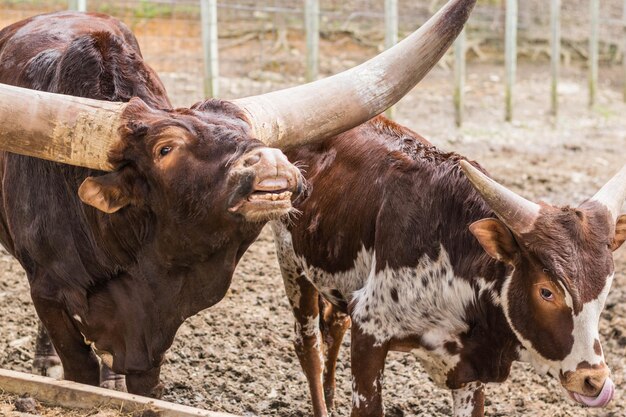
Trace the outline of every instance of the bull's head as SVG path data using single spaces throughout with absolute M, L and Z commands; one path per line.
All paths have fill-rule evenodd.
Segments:
M 492 180 L 470 164 L 462 160 L 461 165 L 468 178 L 498 217 L 472 223 L 470 230 L 490 256 L 511 266 L 513 272 L 506 279 L 501 292 L 501 302 L 506 318 L 525 350 L 530 361 L 559 378 L 571 398 L 577 402 L 589 406 L 605 406 L 612 399 L 614 388 L 603 354 L 599 336 L 599 320 L 614 274 L 613 253 L 626 239 L 626 215 L 619 215 L 621 205 L 626 197 L 626 166 L 592 198 L 576 208 L 551 206 L 543 203 L 537 204 L 525 199 Z
M 80 186 L 79 195 L 82 201 L 107 213 L 113 213 L 128 205 L 148 205 L 159 218 L 174 217 L 170 222 L 188 219 L 206 219 L 214 225 L 193 224 L 195 228 L 204 226 L 212 230 L 226 218 L 233 215 L 241 215 L 249 222 L 262 222 L 288 214 L 291 209 L 291 198 L 302 191 L 303 183 L 299 170 L 288 161 L 281 151 L 267 147 L 261 142 L 252 138 L 249 126 L 240 108 L 228 102 L 212 100 L 197 104 L 191 109 L 157 110 L 147 107 L 141 100 L 133 99 L 126 108 L 120 132 L 121 140 L 109 152 L 108 160 L 116 168 L 112 173 L 88 178 Z M 177 228 L 181 234 L 185 231 Z

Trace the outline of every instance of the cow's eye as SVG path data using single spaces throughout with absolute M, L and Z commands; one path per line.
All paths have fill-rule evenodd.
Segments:
M 171 146 L 165 146 L 160 149 L 159 153 L 161 156 L 165 156 L 171 152 L 172 148 Z
M 547 301 L 553 301 L 554 299 L 554 295 L 550 290 L 545 288 L 541 288 L 540 293 L 542 298 Z

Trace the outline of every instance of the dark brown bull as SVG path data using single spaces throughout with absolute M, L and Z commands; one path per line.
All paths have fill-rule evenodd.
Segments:
M 90 99 L 39 92 L 0 84 L 0 148 L 10 151 L 0 153 L 1 196 L 0 239 L 26 270 L 34 304 L 62 361 L 66 379 L 98 385 L 98 357 L 115 372 L 126 374 L 129 392 L 159 395 L 159 373 L 163 357 L 182 321 L 221 300 L 229 286 L 235 266 L 267 220 L 288 215 L 303 187 L 299 171 L 276 149 L 266 148 L 261 141 L 283 146 L 339 133 L 361 123 L 395 102 L 427 73 L 459 33 L 475 0 L 454 0 L 442 13 L 394 49 L 354 69 L 316 83 L 232 102 L 209 100 L 187 109 L 171 109 L 161 82 L 143 61 L 135 38 L 122 23 L 104 15 L 68 13 L 44 15 L 21 21 L 0 31 L 0 82 L 15 86 L 85 97 Z M 37 358 L 53 353 L 41 339 Z
M 595 196 L 576 208 L 538 204 L 525 200 L 493 181 L 458 154 L 441 152 L 415 133 L 380 117 L 338 136 L 316 144 L 297 146 L 284 150 L 289 159 L 303 165 L 311 189 L 309 197 L 295 206 L 303 213 L 290 222 L 272 222 L 284 284 L 296 318 L 296 352 L 308 380 L 315 416 L 326 416 L 333 407 L 335 363 L 343 335 L 352 322 L 351 357 L 353 381 L 352 416 L 382 416 L 383 368 L 388 350 L 413 351 L 434 381 L 453 392 L 455 417 L 483 416 L 483 383 L 505 381 L 514 360 L 527 361 L 558 378 L 573 400 L 588 406 L 604 406 L 612 399 L 614 386 L 605 363 L 598 332 L 599 319 L 614 273 L 612 254 L 626 239 L 626 215 L 618 215 L 626 194 L 626 167 Z

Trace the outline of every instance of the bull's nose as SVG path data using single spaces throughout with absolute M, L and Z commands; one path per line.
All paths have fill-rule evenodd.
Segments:
M 280 150 L 272 148 L 258 148 L 246 154 L 242 158 L 244 167 L 254 167 L 257 169 L 267 169 L 269 170 L 279 168 L 287 167 L 291 165 L 287 158 Z
M 290 188 L 296 185 L 298 171 L 296 167 L 290 163 L 286 156 L 278 149 L 264 147 L 255 149 L 243 155 L 239 163 L 241 167 L 255 170 L 258 182 L 256 186 L 260 185 L 259 189 L 266 189 L 270 190 L 282 188 Z

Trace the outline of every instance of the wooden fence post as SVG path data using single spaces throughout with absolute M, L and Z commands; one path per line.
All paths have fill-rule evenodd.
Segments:
M 318 77 L 319 71 L 319 18 L 320 13 L 319 6 L 319 0 L 305 0 L 305 17 L 306 39 L 306 78 L 307 82 L 315 81 Z
M 551 0 L 551 82 L 551 113 L 556 117 L 558 114 L 558 83 L 560 64 L 561 42 L 560 12 L 561 4 L 561 0 Z
M 204 98 L 218 97 L 219 93 L 218 37 L 217 14 L 217 0 L 201 0 L 201 15 L 202 37 L 204 71 L 203 69 Z
M 623 61 L 623 86 L 624 100 L 626 103 L 626 0 L 624 0 L 623 11 L 623 29 L 624 33 L 622 57 Z
M 466 28 L 461 31 L 461 32 L 456 40 L 454 45 L 455 61 L 455 71 L 454 69 L 455 77 L 454 92 L 455 122 L 457 127 L 461 127 L 463 121 L 465 96 L 464 92 L 465 88 L 466 74 Z
M 505 120 L 508 122 L 512 121 L 512 113 L 513 91 L 516 75 L 517 47 L 517 29 L 518 7 L 517 0 L 506 0 L 505 54 L 506 76 L 505 107 Z
M 599 0 L 591 0 L 590 5 L 591 25 L 589 43 L 589 106 L 592 107 L 596 104 L 596 100 L 598 77 L 599 41 L 598 37 L 599 25 Z
M 385 48 L 388 49 L 394 46 L 398 41 L 398 4 L 397 0 L 385 0 Z M 391 106 L 385 113 L 388 118 L 393 120 L 395 117 L 395 106 Z

